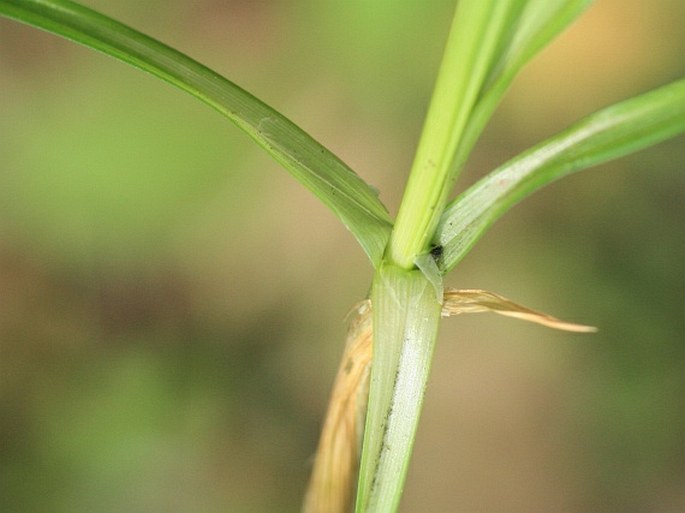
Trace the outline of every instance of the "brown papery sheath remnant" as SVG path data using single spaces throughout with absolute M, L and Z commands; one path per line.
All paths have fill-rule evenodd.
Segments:
M 368 382 L 372 351 L 372 325 L 370 301 L 363 301 L 355 310 L 355 315 L 348 332 L 343 356 L 336 376 L 315 459 L 312 474 L 304 502 L 303 513 L 348 513 L 352 511 L 356 484 L 368 392 Z

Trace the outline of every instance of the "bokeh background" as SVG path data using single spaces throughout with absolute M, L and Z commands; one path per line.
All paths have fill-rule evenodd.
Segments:
M 372 272 L 356 242 L 323 206 L 228 122 L 199 102 L 145 74 L 89 50 L 7 20 L 0 20 L 0 509 L 3 513 L 64 512 L 298 512 L 344 335 L 346 312 L 367 293 Z M 450 286 L 488 288 L 531 307 L 600 327 L 596 336 L 566 334 L 486 314 L 447 320 L 442 331 L 401 511 L 429 512 L 685 512 L 685 174 L 683 137 L 564 180 L 525 201 L 497 224 L 447 280 Z M 382 200 L 396 213 L 453 10 L 453 1 L 213 0 L 89 0 L 87 4 L 150 34 L 213 67 L 294 119 L 382 191 Z M 522 73 L 483 137 L 459 183 L 459 190 L 512 156 L 598 108 L 681 77 L 685 71 L 685 4 L 680 0 L 602 0 Z

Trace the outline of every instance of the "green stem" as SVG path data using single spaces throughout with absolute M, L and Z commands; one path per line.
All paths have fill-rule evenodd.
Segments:
M 408 271 L 392 265 L 383 265 L 376 274 L 372 293 L 373 315 L 373 356 L 369 400 L 360 471 L 356 511 L 367 513 L 394 512 L 399 503 L 419 417 L 440 317 L 441 308 L 432 285 L 420 271 Z
M 453 164 L 454 155 L 462 137 L 471 112 L 490 69 L 505 27 L 509 24 L 518 4 L 513 0 L 462 0 L 457 7 L 430 105 L 417 151 L 392 235 L 387 256 L 390 261 L 407 270 L 413 267 L 416 257 L 427 250 L 450 191 L 459 171 Z

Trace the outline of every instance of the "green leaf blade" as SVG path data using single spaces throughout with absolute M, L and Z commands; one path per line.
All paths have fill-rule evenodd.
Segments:
M 510 82 L 512 77 L 516 75 L 518 71 L 572 23 L 592 4 L 594 0 L 528 0 L 520 16 L 517 21 L 515 30 L 500 55 L 500 60 L 494 68 L 489 83 L 491 85 L 499 81 Z
M 476 141 L 515 77 L 526 63 L 579 16 L 590 4 L 592 0 L 462 0 L 458 5 L 433 95 L 405 193 L 390 242 L 389 259 L 404 268 L 411 268 L 419 255 L 426 252 L 453 184 Z
M 463 0 L 458 3 L 433 95 L 389 246 L 389 259 L 401 267 L 408 269 L 413 267 L 415 258 L 425 250 L 432 237 L 440 215 L 459 170 L 453 164 L 454 154 L 461 141 L 472 110 L 501 48 L 501 40 L 512 31 L 512 26 L 525 2 L 518 0 Z
M 379 265 L 392 228 L 392 221 L 374 189 L 367 184 L 336 156 L 288 119 L 235 84 L 187 56 L 110 18 L 67 0 L 0 0 L 0 14 L 58 35 L 104 53 L 154 75 L 194 96 L 221 113 L 245 132 L 327 205 L 357 239 L 375 266 Z
M 474 108 L 463 138 L 454 158 L 454 166 L 458 168 L 463 165 L 484 128 L 515 78 L 525 65 L 571 24 L 589 7 L 593 0 L 529 0 L 518 18 L 508 40 L 503 41 L 503 48 L 499 55 L 498 60 L 492 67 L 486 86 Z
M 438 266 L 445 274 L 456 265 L 491 225 L 502 215 L 525 197 L 548 184 L 570 174 L 637 151 L 685 132 L 685 80 L 681 80 L 604 109 L 584 119 L 558 135 L 536 146 L 505 164 L 475 184 L 459 196 L 443 213 L 434 242 L 444 249 Z

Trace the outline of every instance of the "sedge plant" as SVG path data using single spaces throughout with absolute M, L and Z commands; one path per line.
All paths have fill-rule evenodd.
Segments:
M 137 67 L 187 92 L 214 108 L 241 129 L 325 204 L 355 237 L 375 270 L 369 298 L 358 305 L 332 396 L 304 506 L 306 513 L 392 513 L 398 508 L 418 421 L 440 318 L 467 312 L 491 311 L 571 331 L 592 331 L 592 328 L 562 321 L 521 306 L 492 292 L 481 290 L 443 290 L 442 277 L 453 269 L 498 218 L 528 195 L 562 177 L 653 145 L 685 131 L 685 79 L 600 110 L 512 159 L 451 200 L 454 185 L 476 141 L 517 73 L 590 5 L 591 0 L 462 0 L 458 2 L 432 97 L 398 213 L 393 219 L 381 202 L 376 191 L 330 151 L 287 118 L 229 80 L 178 51 L 112 19 L 68 0 L 0 0 L 0 14 L 80 43 Z

